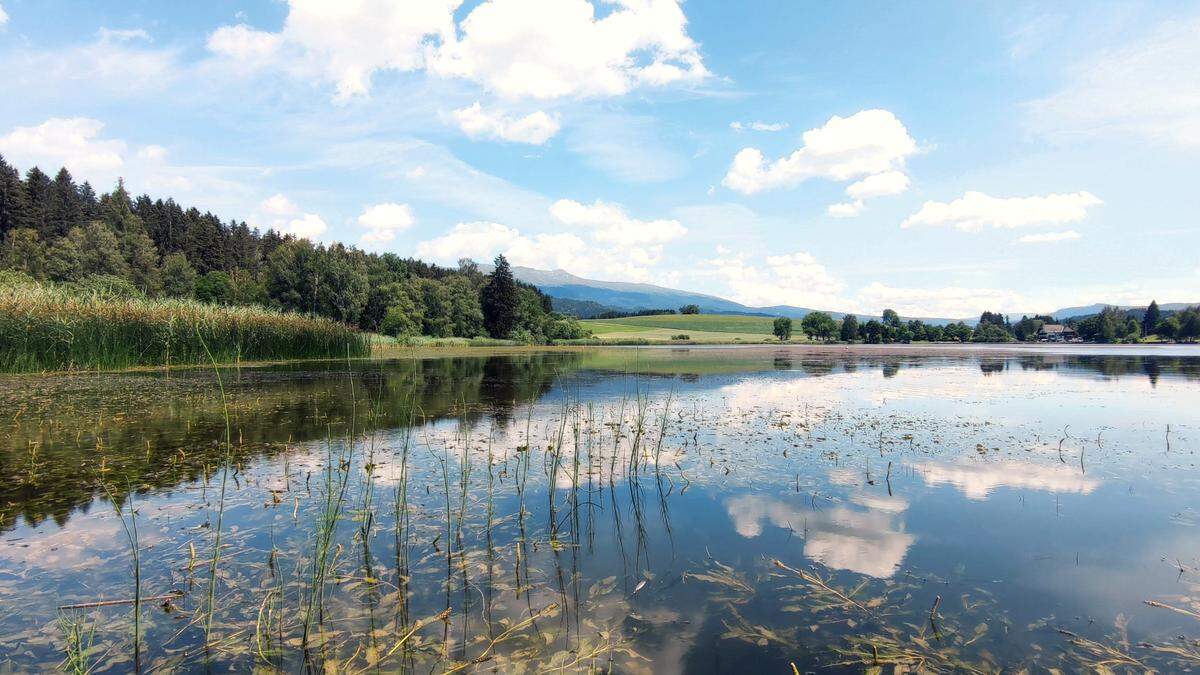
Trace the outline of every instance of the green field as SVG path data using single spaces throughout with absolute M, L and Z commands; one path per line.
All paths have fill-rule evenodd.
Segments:
M 671 342 L 674 336 L 685 334 L 690 342 L 752 342 L 773 341 L 773 317 L 707 314 L 685 315 L 672 315 L 668 314 L 599 320 L 587 320 L 582 322 L 597 338 L 611 340 L 643 339 L 653 341 Z M 801 339 L 797 320 L 794 324 L 793 340 Z

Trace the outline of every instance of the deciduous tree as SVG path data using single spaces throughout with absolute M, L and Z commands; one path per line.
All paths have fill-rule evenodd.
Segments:
M 786 341 L 791 338 L 793 327 L 793 322 L 791 318 L 787 317 L 776 317 L 773 323 L 773 334 L 782 341 Z

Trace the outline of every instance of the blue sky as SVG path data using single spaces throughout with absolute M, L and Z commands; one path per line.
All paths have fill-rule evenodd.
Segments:
M 81 3 L 50 0 L 0 0 L 0 67 L 5 74 L 5 104 L 0 107 L 0 153 L 19 168 L 68 166 L 77 177 L 107 189 L 121 175 L 132 189 L 304 236 L 451 263 L 463 255 L 484 261 L 503 251 L 516 263 L 603 279 L 645 281 L 722 295 L 753 305 L 788 304 L 873 314 L 888 306 L 910 315 L 973 316 L 982 310 L 1039 311 L 1092 302 L 1200 302 L 1200 2 L 909 3 L 719 2 L 712 0 L 497 0 Z

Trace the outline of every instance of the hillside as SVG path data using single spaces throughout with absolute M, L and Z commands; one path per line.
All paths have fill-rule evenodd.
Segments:
M 1122 310 L 1145 310 L 1145 306 L 1119 305 L 1109 305 L 1100 303 L 1090 305 L 1058 309 L 1051 314 L 1056 320 L 1064 320 L 1074 317 L 1083 317 L 1098 314 L 1107 307 L 1114 306 Z M 1159 303 L 1159 310 L 1164 311 L 1180 311 L 1200 303 Z
M 555 309 L 584 319 L 608 311 L 630 312 L 649 309 L 676 308 L 686 304 L 697 304 L 703 314 L 743 315 L 763 317 L 787 316 L 797 320 L 818 309 L 840 320 L 847 313 L 829 308 L 809 308 L 789 305 L 749 306 L 716 296 L 643 283 L 615 282 L 587 279 L 562 270 L 550 271 L 514 266 L 514 275 L 521 281 L 536 287 L 555 301 Z M 1059 320 L 1096 314 L 1109 304 L 1099 303 L 1091 305 L 1061 308 L 1047 313 Z M 961 321 L 973 326 L 978 320 L 978 316 L 952 318 L 903 316 L 904 320 L 919 319 L 927 324 L 942 326 Z M 1178 311 L 1200 303 L 1159 303 L 1162 311 Z M 1030 311 L 1006 312 L 1010 320 L 1015 322 L 1023 316 L 1032 316 L 1048 312 Z M 1145 308 L 1126 305 L 1113 305 L 1127 310 Z M 480 269 L 486 273 L 491 266 L 480 264 Z M 861 314 L 860 319 L 879 318 Z

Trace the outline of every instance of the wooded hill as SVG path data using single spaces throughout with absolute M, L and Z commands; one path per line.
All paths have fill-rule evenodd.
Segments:
M 388 253 L 374 254 L 338 243 L 322 245 L 271 230 L 261 232 L 244 222 L 225 221 L 210 212 L 184 207 L 169 198 L 131 197 L 122 182 L 107 194 L 98 194 L 88 182 L 78 183 L 64 167 L 52 178 L 35 166 L 24 174 L 0 158 L 0 267 L 38 280 L 67 285 L 101 283 L 108 289 L 125 287 L 129 293 L 150 298 L 187 298 L 228 305 L 256 305 L 326 317 L 365 330 L 398 336 L 475 337 L 490 335 L 489 325 L 506 327 L 506 334 L 492 336 L 531 342 L 586 336 L 576 320 L 552 313 L 551 299 L 532 285 L 517 282 L 511 317 L 486 323 L 479 296 L 489 277 L 467 260 L 454 270 Z

